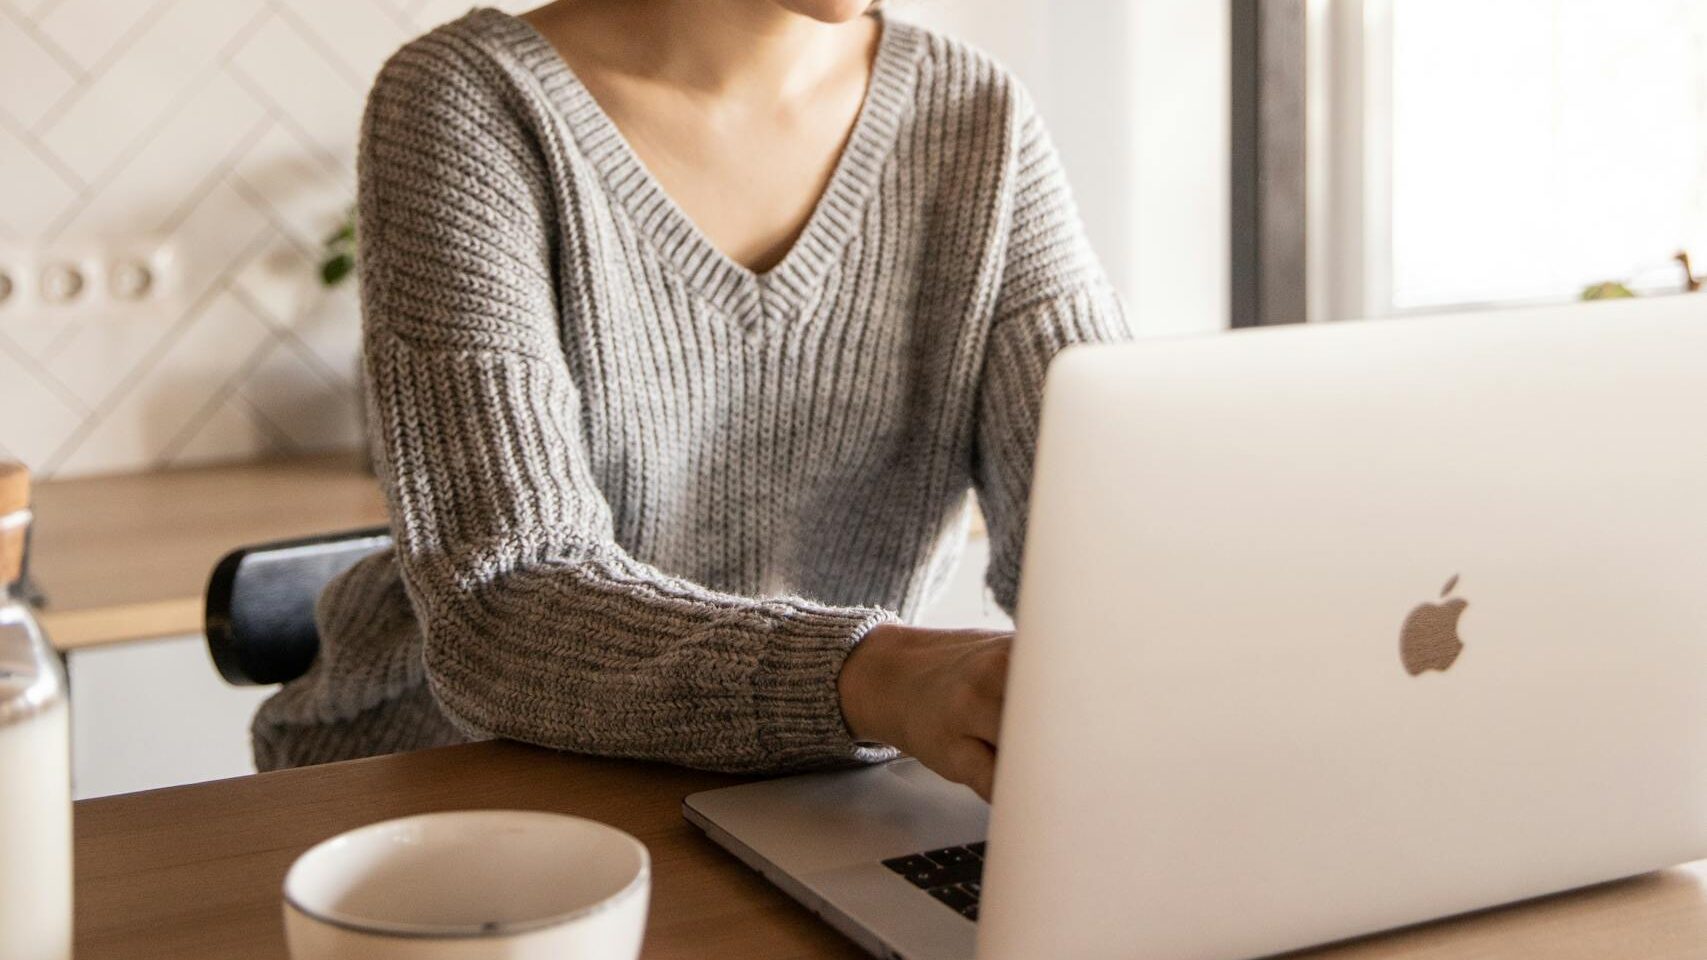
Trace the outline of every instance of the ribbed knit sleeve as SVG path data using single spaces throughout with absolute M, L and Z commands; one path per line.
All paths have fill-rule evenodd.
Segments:
M 579 392 L 563 350 L 557 257 L 578 239 L 555 205 L 548 166 L 550 127 L 525 121 L 545 108 L 488 74 L 503 69 L 458 34 L 440 31 L 407 46 L 388 63 L 369 98 L 359 157 L 359 227 L 367 377 L 378 468 L 388 494 L 403 580 L 422 631 L 427 684 L 449 719 L 470 731 L 572 750 L 740 771 L 789 769 L 887 756 L 852 743 L 840 712 L 835 678 L 846 655 L 869 628 L 893 616 L 883 609 L 834 607 L 792 598 L 759 599 L 723 594 L 665 574 L 627 554 L 613 538 L 612 511 L 593 480 Z
M 1044 378 L 1049 363 L 1059 351 L 1072 344 L 1120 341 L 1131 338 L 1122 308 L 1088 244 L 1057 155 L 1040 118 L 1022 92 L 1016 108 L 1017 148 L 1015 159 L 1013 205 L 1001 284 L 978 394 L 974 483 L 990 536 L 990 558 L 986 581 L 1000 607 L 1012 616 L 1016 603 Z

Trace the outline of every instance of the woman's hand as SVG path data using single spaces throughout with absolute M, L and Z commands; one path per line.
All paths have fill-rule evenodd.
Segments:
M 998 631 L 926 629 L 891 623 L 873 628 L 845 660 L 837 683 L 845 722 L 856 739 L 881 742 L 901 749 L 946 778 L 969 786 L 986 800 L 990 798 L 1012 634 Z

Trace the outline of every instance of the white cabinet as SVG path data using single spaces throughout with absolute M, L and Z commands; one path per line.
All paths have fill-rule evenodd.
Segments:
M 256 708 L 275 687 L 234 687 L 225 683 L 212 665 L 201 635 L 169 639 L 124 643 L 75 651 L 68 656 L 72 712 L 73 791 L 78 799 L 241 775 L 254 772 L 247 729 Z

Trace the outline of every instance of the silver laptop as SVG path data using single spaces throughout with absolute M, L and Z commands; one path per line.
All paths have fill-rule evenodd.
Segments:
M 1707 856 L 1707 298 L 1696 296 L 1484 315 L 1331 325 L 1070 350 L 1053 365 L 1048 383 L 993 810 L 912 762 L 714 790 L 687 798 L 687 819 L 876 955 L 921 960 L 1137 957 L 1206 960 L 1271 954 L 1625 876 Z

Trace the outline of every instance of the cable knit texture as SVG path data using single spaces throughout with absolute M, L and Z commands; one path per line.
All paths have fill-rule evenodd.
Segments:
M 563 749 L 741 771 L 777 771 L 883 759 L 892 751 L 852 740 L 840 713 L 836 679 L 845 656 L 876 623 L 914 615 L 951 567 L 965 537 L 968 489 L 976 489 L 991 532 L 990 586 L 1003 609 L 1014 608 L 1042 381 L 1050 358 L 1068 344 L 1125 338 L 1122 312 L 1085 241 L 1055 154 L 1024 91 L 980 53 L 912 25 L 885 21 L 867 96 L 830 182 L 797 242 L 776 268 L 757 275 L 720 254 L 670 200 L 550 44 L 521 19 L 479 9 L 404 46 L 379 73 L 364 116 L 358 165 L 361 278 L 371 432 L 397 544 L 336 580 L 318 606 L 323 649 L 312 669 L 263 705 L 253 728 L 258 766 L 268 769 L 497 736 Z

